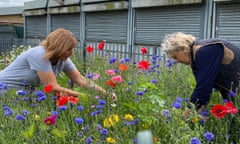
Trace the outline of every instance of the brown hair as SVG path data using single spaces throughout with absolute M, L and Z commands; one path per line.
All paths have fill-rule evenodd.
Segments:
M 45 59 L 57 58 L 57 59 L 63 55 L 63 54 L 69 50 L 69 49 L 74 48 L 77 46 L 77 40 L 73 34 L 70 31 L 63 28 L 58 28 L 49 34 L 40 44 L 41 45 L 45 47 L 46 51 L 45 55 L 44 56 Z

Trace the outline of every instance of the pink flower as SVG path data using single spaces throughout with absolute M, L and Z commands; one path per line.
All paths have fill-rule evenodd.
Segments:
M 110 79 L 116 83 L 121 83 L 123 80 L 121 75 L 116 75 L 118 76 L 114 76 Z
M 100 74 L 95 74 L 92 79 L 95 80 L 97 80 L 100 76 Z
M 55 125 L 56 123 L 57 116 L 55 115 L 51 115 L 53 116 L 50 116 L 44 119 L 44 123 L 47 125 Z
M 116 74 L 114 70 L 107 70 L 106 73 L 107 75 L 114 76 Z

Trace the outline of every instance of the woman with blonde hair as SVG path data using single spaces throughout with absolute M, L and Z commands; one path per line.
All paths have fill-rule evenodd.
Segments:
M 187 34 L 180 32 L 170 34 L 166 35 L 161 45 L 162 48 L 166 53 L 168 57 L 173 59 L 177 62 L 185 64 L 191 66 L 196 82 L 196 86 L 190 98 L 190 102 L 193 103 L 198 111 L 202 111 L 209 102 L 210 96 L 213 88 L 220 91 L 223 99 L 231 101 L 233 98 L 232 94 L 239 89 L 240 67 L 240 48 L 233 44 L 225 40 L 219 39 L 215 39 L 197 40 L 193 35 Z M 187 115 L 189 111 L 187 110 L 183 115 Z
M 74 36 L 71 32 L 67 30 L 62 28 L 58 28 L 49 34 L 40 44 L 40 45 L 29 49 L 21 54 L 8 66 L 0 72 L 0 82 L 7 84 L 9 88 L 18 88 L 16 89 L 22 88 L 33 87 L 37 86 L 41 83 L 45 86 L 50 85 L 52 86 L 52 90 L 61 95 L 65 95 L 65 94 L 74 96 L 78 96 L 79 92 L 60 86 L 57 82 L 56 76 L 63 71 L 70 79 L 74 83 L 81 87 L 86 88 L 93 88 L 102 94 L 106 95 L 106 91 L 99 86 L 93 83 L 89 84 L 85 77 L 81 75 L 69 57 L 73 55 L 74 48 L 76 47 L 78 42 Z M 117 99 L 116 98 L 115 94 L 113 94 L 113 98 Z

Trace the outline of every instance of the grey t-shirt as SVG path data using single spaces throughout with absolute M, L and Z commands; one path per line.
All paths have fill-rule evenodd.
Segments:
M 40 81 L 40 80 L 37 74 L 37 71 L 48 72 L 53 71 L 57 76 L 60 72 L 64 71 L 65 72 L 73 70 L 77 68 L 75 66 L 69 58 L 65 61 L 63 61 L 59 60 L 56 65 L 52 65 L 50 61 L 43 58 L 43 57 L 45 53 L 45 48 L 42 46 L 36 46 L 38 47 L 31 48 L 26 51 L 22 53 L 8 66 L 4 69 L 5 70 L 0 71 L 0 82 L 7 83 L 9 88 L 20 88 L 24 86 L 35 86 L 39 85 Z

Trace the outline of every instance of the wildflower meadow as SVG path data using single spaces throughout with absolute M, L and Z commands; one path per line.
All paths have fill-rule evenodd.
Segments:
M 148 130 L 151 134 L 151 143 L 160 144 L 240 144 L 240 117 L 239 112 L 240 102 L 239 93 L 230 92 L 228 96 L 236 98 L 233 102 L 222 99 L 219 91 L 213 90 L 210 101 L 206 110 L 200 113 L 196 112 L 193 105 L 190 114 L 186 117 L 181 116 L 189 103 L 189 99 L 195 86 L 195 80 L 189 66 L 178 64 L 162 55 L 152 55 L 147 60 L 148 49 L 144 47 L 138 50 L 142 57 L 139 61 L 134 61 L 127 57 L 123 58 L 114 57 L 111 53 L 107 53 L 103 56 L 93 56 L 93 51 L 100 51 L 104 49 L 104 43 L 100 43 L 96 48 L 89 46 L 85 49 L 87 59 L 83 61 L 75 55 L 71 58 L 77 67 L 89 81 L 89 85 L 92 81 L 107 90 L 108 96 L 103 96 L 91 89 L 86 89 L 80 88 L 71 83 L 63 73 L 58 76 L 58 82 L 62 85 L 81 92 L 80 97 L 64 96 L 57 95 L 51 91 L 51 85 L 45 87 L 41 86 L 30 89 L 9 89 L 7 85 L 0 82 L 0 102 L 1 106 L 0 115 L 0 144 L 7 144 L 11 143 L 16 144 L 138 144 L 137 133 Z M 28 48 L 24 46 L 21 46 L 16 49 L 0 56 L 0 71 L 16 58 L 16 56 Z M 112 92 L 116 93 L 118 101 L 114 101 L 111 97 Z

